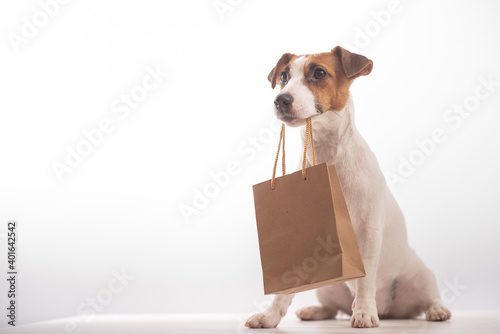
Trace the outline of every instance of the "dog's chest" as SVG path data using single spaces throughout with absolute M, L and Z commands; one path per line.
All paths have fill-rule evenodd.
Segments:
M 344 150 L 340 145 L 318 145 L 316 152 L 317 163 L 335 164 L 336 166 L 342 188 L 346 201 L 347 206 L 354 225 L 366 220 L 373 208 L 373 201 L 369 199 L 372 198 L 374 180 L 366 171 L 366 169 L 362 168 L 362 163 L 342 151 Z M 308 157 L 312 162 L 312 154 Z

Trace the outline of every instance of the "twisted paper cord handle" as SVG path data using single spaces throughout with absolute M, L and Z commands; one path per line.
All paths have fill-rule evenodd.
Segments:
M 313 164 L 314 167 L 316 164 L 316 159 L 314 146 L 313 135 L 312 127 L 311 118 L 306 119 L 306 129 L 305 140 L 303 156 L 302 167 L 302 176 L 305 181 L 306 177 L 306 157 L 309 139 L 310 137 L 311 146 L 312 150 Z
M 315 167 L 316 163 L 316 158 L 314 146 L 312 124 L 310 117 L 306 121 L 306 129 L 304 149 L 303 155 L 302 166 L 302 176 L 305 181 L 306 179 L 306 156 L 308 147 L 309 139 L 310 138 L 312 152 L 313 164 Z M 277 152 L 274 164 L 272 177 L 271 182 L 271 188 L 275 190 L 275 184 L 276 170 L 280 152 L 281 147 L 283 147 L 282 164 L 282 172 L 284 176 L 286 174 L 285 161 L 285 126 L 283 123 L 280 132 L 280 138 Z
M 282 124 L 280 134 L 280 138 L 277 152 L 274 164 L 272 177 L 271 182 L 271 188 L 275 190 L 275 178 L 277 165 L 279 157 L 280 149 L 281 145 L 283 147 L 282 166 L 282 175 L 286 175 L 285 158 L 285 126 L 286 125 Z

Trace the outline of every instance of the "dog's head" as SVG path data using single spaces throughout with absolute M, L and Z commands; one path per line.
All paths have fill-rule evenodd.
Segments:
M 365 57 L 348 51 L 338 46 L 329 52 L 299 56 L 288 53 L 284 53 L 268 76 L 272 89 L 279 83 L 281 90 L 274 100 L 274 112 L 279 119 L 291 126 L 299 126 L 305 124 L 306 119 L 330 111 L 338 112 L 342 110 L 347 103 L 349 96 L 349 88 L 353 80 L 359 76 L 368 75 L 372 70 L 373 62 Z

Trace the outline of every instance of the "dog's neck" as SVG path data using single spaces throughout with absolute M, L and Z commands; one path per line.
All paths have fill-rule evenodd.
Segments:
M 354 106 L 351 95 L 346 105 L 340 112 L 329 111 L 320 116 L 314 117 L 312 121 L 314 145 L 318 164 L 321 163 L 336 164 L 347 159 L 351 151 L 352 146 L 360 144 L 364 142 L 356 128 L 354 122 Z M 309 147 L 307 156 L 309 165 L 311 165 L 312 159 L 312 154 Z M 302 140 L 304 143 L 305 133 L 305 126 L 302 132 Z

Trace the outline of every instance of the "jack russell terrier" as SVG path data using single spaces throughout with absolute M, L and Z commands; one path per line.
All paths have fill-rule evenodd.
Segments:
M 299 56 L 287 52 L 282 56 L 268 77 L 273 89 L 279 83 L 281 90 L 274 100 L 274 111 L 278 119 L 293 127 L 305 125 L 307 118 L 312 117 L 314 143 L 318 163 L 336 164 L 367 276 L 356 280 L 320 288 L 316 290 L 320 305 L 303 308 L 295 313 L 302 320 L 334 319 L 339 311 L 351 315 L 350 326 L 366 328 L 379 326 L 379 318 L 403 319 L 416 317 L 425 311 L 426 321 L 444 321 L 451 317 L 450 311 L 442 305 L 434 274 L 425 265 L 408 243 L 404 217 L 396 201 L 388 188 L 375 156 L 355 126 L 353 102 L 349 92 L 350 85 L 356 77 L 368 75 L 372 70 L 373 62 L 362 55 L 354 54 L 338 46 L 329 52 Z M 275 295 L 271 306 L 263 313 L 256 314 L 249 318 L 245 326 L 253 328 L 275 328 L 286 313 L 294 294 Z M 307 164 L 311 166 L 312 156 L 308 151 Z M 304 130 L 301 137 L 304 141 Z

